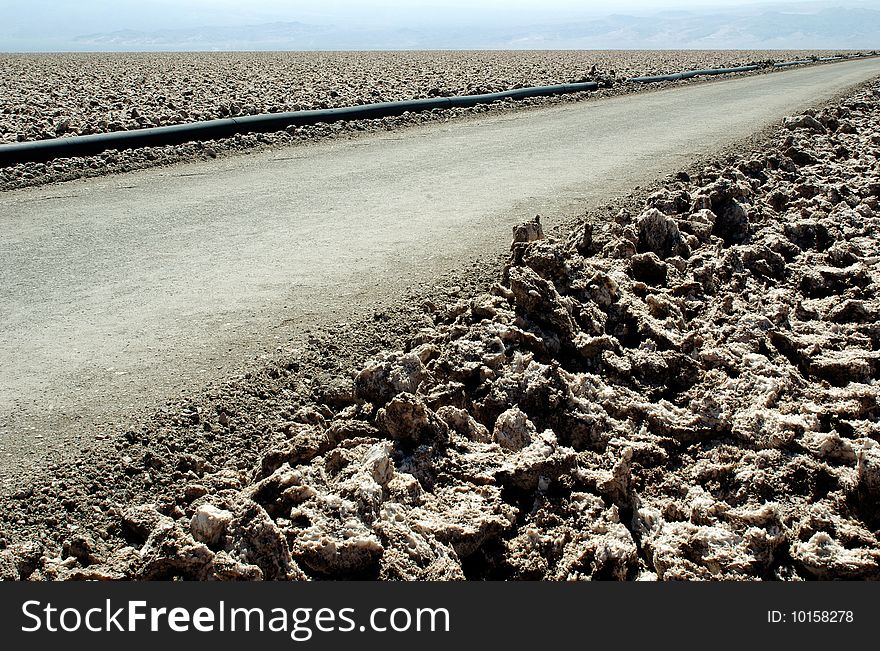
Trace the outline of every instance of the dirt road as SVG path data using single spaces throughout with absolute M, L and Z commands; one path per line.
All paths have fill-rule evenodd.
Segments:
M 510 225 L 538 212 L 550 223 L 687 165 L 689 161 L 750 136 L 784 116 L 880 74 L 879 60 L 863 60 L 449 124 L 434 124 L 410 130 L 204 163 L 198 163 L 4 194 L 0 207 L 0 475 L 9 483 L 24 469 L 45 459 L 74 455 L 97 434 L 130 414 L 226 374 L 253 355 L 300 338 L 308 327 L 328 321 L 344 321 L 370 311 L 379 302 L 478 255 L 499 252 L 507 245 Z

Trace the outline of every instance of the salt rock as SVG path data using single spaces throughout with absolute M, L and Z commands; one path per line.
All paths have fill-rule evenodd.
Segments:
M 423 500 L 424 490 L 418 480 L 410 474 L 403 472 L 395 472 L 394 477 L 383 487 L 387 491 L 388 501 L 409 506 L 416 506 L 421 504 Z
M 125 579 L 125 574 L 105 568 L 101 566 L 91 566 L 86 568 L 77 567 L 62 570 L 57 579 L 61 581 L 117 581 Z
M 246 474 L 241 471 L 238 471 L 231 468 L 224 468 L 215 473 L 209 474 L 202 477 L 199 481 L 211 492 L 217 492 L 230 489 L 240 489 L 245 483 Z
M 748 211 L 743 204 L 736 200 L 732 199 L 724 204 L 722 208 L 718 213 L 713 232 L 719 236 L 728 244 L 738 243 L 744 241 L 748 236 L 750 232 L 750 221 Z
M 284 580 L 305 578 L 303 572 L 292 560 L 285 536 L 273 520 L 260 505 L 247 501 L 243 501 L 227 526 L 224 549 L 231 557 L 245 564 L 258 566 L 266 580 Z
M 703 210 L 711 210 L 712 204 L 711 196 L 707 193 L 705 192 L 698 194 L 694 197 L 691 208 L 692 212 L 699 212 Z
M 515 267 L 509 270 L 509 284 L 515 298 L 518 311 L 530 314 L 537 320 L 545 323 L 570 340 L 581 330 L 572 316 L 574 306 L 570 298 L 561 296 L 552 282 L 543 278 L 529 267 Z
M 795 541 L 791 546 L 790 552 L 793 559 L 816 578 L 820 580 L 839 579 L 847 579 L 876 580 L 880 574 L 880 550 L 860 548 L 847 549 L 825 531 L 815 533 L 808 541 Z
M 203 580 L 210 581 L 256 581 L 263 580 L 263 574 L 259 566 L 243 563 L 235 559 L 223 550 L 213 556 L 213 560 L 205 566 Z
M 139 580 L 168 580 L 179 577 L 185 579 L 198 580 L 204 574 L 204 569 L 213 559 L 214 554 L 205 544 L 196 541 L 175 522 L 169 518 L 164 518 L 151 532 L 146 542 L 139 552 L 140 558 L 134 569 L 134 576 Z
M 796 437 L 807 431 L 815 430 L 818 424 L 816 418 L 797 414 L 782 414 L 775 410 L 754 407 L 747 409 L 740 409 L 734 417 L 732 429 L 735 435 L 743 439 L 754 443 L 762 448 L 784 448 L 792 443 Z M 775 390 L 775 385 L 764 385 L 771 390 Z M 744 384 L 738 382 L 740 391 L 744 390 Z M 755 387 L 756 394 L 760 388 Z
M 809 365 L 810 373 L 831 383 L 836 386 L 845 386 L 851 382 L 868 383 L 876 376 L 880 355 L 873 351 L 857 350 L 848 350 L 846 351 L 832 351 L 819 356 L 812 360 Z
M 823 250 L 828 248 L 834 240 L 826 226 L 822 223 L 813 219 L 801 220 L 783 224 L 783 232 L 788 239 L 802 249 L 807 249 L 811 248 Z
M 262 506 L 272 515 L 285 515 L 293 505 L 299 504 L 313 496 L 316 491 L 310 484 L 307 465 L 293 468 L 285 463 L 269 476 L 253 484 L 243 492 L 244 496 Z
M 667 279 L 667 265 L 653 252 L 633 255 L 630 259 L 631 270 L 633 278 L 647 284 L 662 287 L 666 285 Z
M 590 300 L 594 302 L 602 309 L 606 309 L 621 299 L 621 290 L 620 283 L 611 275 L 601 270 L 597 270 L 585 282 L 587 292 Z
M 723 577 L 729 579 L 759 577 L 771 566 L 785 538 L 780 532 L 751 526 L 737 532 L 722 523 L 701 526 L 686 522 L 665 522 L 641 543 L 659 580 L 709 580 Z
M 828 312 L 827 319 L 832 322 L 844 324 L 849 323 L 868 323 L 876 321 L 880 312 L 876 304 L 872 305 L 863 301 L 848 299 L 833 308 Z
M 880 447 L 872 446 L 861 451 L 858 458 L 858 486 L 865 502 L 869 504 L 876 504 L 880 499 Z
M 826 127 L 818 120 L 814 117 L 809 115 L 804 114 L 797 116 L 784 118 L 783 123 L 789 130 L 802 129 L 807 129 L 816 133 L 826 133 L 827 131 Z
M 561 500 L 539 498 L 515 537 L 505 541 L 504 561 L 515 579 L 534 580 L 625 580 L 636 575 L 639 565 L 638 550 L 631 534 L 621 521 L 616 507 L 608 508 L 600 496 L 574 491 L 570 496 Z
M 3 552 L 13 564 L 21 580 L 29 580 L 33 574 L 39 572 L 39 568 L 43 565 L 46 555 L 46 549 L 43 543 L 35 541 L 24 541 L 9 545 Z M 5 561 L 0 561 L 0 566 L 4 565 Z M 0 570 L 4 573 L 9 570 Z
M 134 534 L 142 540 L 146 540 L 154 529 L 160 525 L 171 521 L 172 520 L 159 512 L 155 505 L 151 504 L 146 504 L 126 508 L 122 515 L 122 523 L 130 532 Z
M 83 533 L 76 533 L 67 541 L 63 544 L 63 555 L 76 558 L 82 565 L 86 566 L 92 564 L 101 562 L 96 553 L 96 544 L 93 538 L 87 534 Z
M 851 441 L 842 439 L 837 432 L 824 433 L 816 432 L 807 432 L 801 440 L 801 444 L 808 449 L 811 453 L 819 458 L 826 459 L 840 463 L 850 464 L 855 462 L 857 457 Z
M 297 456 L 297 462 L 301 463 L 310 460 L 319 454 L 323 454 L 332 446 L 336 445 L 345 440 L 364 438 L 378 438 L 380 434 L 378 429 L 372 424 L 366 421 L 354 419 L 341 415 L 331 422 L 326 432 L 326 445 L 320 441 L 318 445 L 308 444 L 304 450 L 307 454 Z M 304 449 L 298 443 L 298 449 Z
M 530 444 L 537 431 L 535 426 L 524 412 L 517 407 L 512 407 L 498 416 L 493 431 L 493 440 L 502 447 L 509 450 L 520 450 Z
M 384 408 L 379 410 L 376 417 L 377 425 L 393 439 L 417 443 L 428 440 L 435 440 L 445 437 L 448 431 L 446 424 L 418 397 L 410 394 L 403 393 L 392 399 Z
M 450 544 L 460 559 L 473 553 L 488 540 L 495 538 L 512 528 L 516 520 L 517 509 L 502 501 L 500 488 L 492 486 L 477 486 L 465 483 L 452 486 L 437 487 L 433 493 L 426 494 L 424 505 L 413 510 L 412 515 L 413 527 L 415 531 L 429 532 L 442 542 Z
M 380 577 L 384 580 L 461 580 L 465 578 L 458 556 L 449 544 L 441 542 L 431 533 L 423 529 L 414 529 L 413 511 L 405 505 L 389 502 L 383 508 L 375 527 L 382 540 L 384 551 L 380 565 Z
M 384 404 L 400 393 L 415 393 L 421 383 L 427 376 L 426 370 L 419 356 L 413 353 L 406 353 L 399 352 L 389 354 L 380 359 L 373 361 L 360 372 L 355 379 L 354 388 L 355 395 L 359 398 L 379 404 Z
M 690 257 L 690 252 L 682 237 L 677 224 L 674 219 L 664 214 L 655 208 L 651 208 L 641 214 L 637 220 L 638 238 L 637 248 L 639 252 L 654 252 L 662 259 L 675 255 L 685 258 Z
M 686 212 L 689 208 L 692 202 L 690 194 L 684 190 L 661 190 L 648 197 L 647 202 L 648 205 L 659 210 L 666 215 L 672 215 Z
M 372 522 L 386 498 L 383 487 L 362 467 L 351 476 L 342 481 L 336 482 L 333 489 L 337 491 L 339 496 L 356 505 L 358 519 L 366 524 Z
M 352 432 L 340 432 L 335 420 L 326 433 L 316 427 L 306 426 L 295 426 L 288 429 L 290 438 L 276 443 L 266 451 L 260 459 L 260 466 L 255 479 L 260 480 L 274 473 L 277 469 L 286 464 L 292 466 L 308 462 L 327 451 L 333 443 L 338 443 L 341 439 L 352 437 Z
M 785 155 L 798 166 L 811 166 L 816 164 L 819 160 L 811 153 L 802 147 L 792 146 L 785 151 Z
M 203 504 L 196 509 L 190 523 L 190 529 L 194 538 L 198 541 L 212 546 L 218 543 L 225 533 L 226 528 L 233 518 L 232 513 L 209 504 Z
M 533 437 L 531 443 L 514 454 L 507 456 L 498 469 L 497 481 L 506 486 L 513 486 L 521 490 L 547 490 L 551 481 L 556 479 L 562 474 L 571 470 L 576 465 L 577 455 L 572 448 L 560 446 L 554 433 L 549 429 Z
M 330 577 L 346 577 L 355 576 L 376 567 L 384 552 L 384 547 L 370 524 L 365 522 L 356 502 L 329 492 L 320 495 L 302 506 L 295 514 L 311 523 L 308 527 L 291 533 L 290 550 L 293 558 L 311 570 Z
M 371 479 L 381 486 L 386 486 L 393 478 L 395 474 L 395 470 L 394 463 L 391 457 L 393 450 L 393 445 L 388 442 L 380 442 L 370 447 L 367 451 L 362 462 L 362 472 L 366 473 Z
M 2 550 L 0 553 L 0 581 L 19 581 L 21 578 L 14 555 L 8 550 Z
M 437 410 L 437 414 L 451 429 L 472 441 L 481 442 L 487 442 L 491 440 L 491 436 L 487 428 L 476 420 L 465 410 L 450 405 L 446 405 Z
M 638 550 L 631 534 L 626 525 L 621 522 L 615 506 L 603 513 L 601 518 L 593 524 L 590 534 L 577 536 L 565 546 L 560 559 L 555 569 L 556 573 L 547 578 L 570 581 L 588 578 L 592 580 L 610 580 L 623 581 L 633 577 L 638 566 Z
M 122 546 L 108 554 L 101 563 L 84 568 L 72 568 L 64 571 L 64 576 L 59 578 L 78 580 L 123 580 L 131 578 L 134 570 L 140 566 L 142 559 L 140 551 L 130 546 Z
M 513 227 L 513 242 L 518 243 L 524 243 L 536 241 L 544 239 L 544 234 L 542 226 L 540 222 L 540 215 L 536 215 L 533 220 Z
M 608 497 L 614 505 L 620 508 L 636 508 L 638 501 L 633 485 L 632 468 L 633 448 L 627 447 L 621 451 L 621 457 L 616 461 L 610 474 L 602 479 L 598 486 L 602 494 Z

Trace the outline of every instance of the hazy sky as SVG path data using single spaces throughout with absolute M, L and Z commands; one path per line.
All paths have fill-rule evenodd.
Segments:
M 67 36 L 124 29 L 150 30 L 164 28 L 245 24 L 278 21 L 297 21 L 317 23 L 350 22 L 367 25 L 473 24 L 489 21 L 499 24 L 528 21 L 557 20 L 561 18 L 613 13 L 654 11 L 679 8 L 730 8 L 745 5 L 773 5 L 792 8 L 807 4 L 802 0 L 623 0 L 599 2 L 595 0 L 430 0 L 423 2 L 408 0 L 323 0 L 317 1 L 259 0 L 0 0 L 0 33 L 11 35 Z M 870 6 L 875 3 L 853 0 L 838 0 L 820 3 L 824 5 Z

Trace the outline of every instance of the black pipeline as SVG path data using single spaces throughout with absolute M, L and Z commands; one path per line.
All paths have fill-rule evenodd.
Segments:
M 170 145 L 229 137 L 242 133 L 279 131 L 291 126 L 302 126 L 352 120 L 372 119 L 402 115 L 406 112 L 417 112 L 440 109 L 472 107 L 478 104 L 487 104 L 507 99 L 520 99 L 598 90 L 598 84 L 594 82 L 577 83 L 523 88 L 487 94 L 419 99 L 406 101 L 369 104 L 357 106 L 255 115 L 213 120 L 177 125 L 17 143 L 0 146 L 0 167 L 29 162 L 43 162 L 57 158 L 95 155 L 107 150 Z
M 627 82 L 648 83 L 667 81 L 676 81 L 706 75 L 716 75 L 757 70 L 765 65 L 754 64 L 740 67 L 694 70 L 664 75 L 633 77 L 626 80 Z M 839 55 L 794 61 L 778 62 L 772 64 L 772 68 L 783 68 L 820 62 L 829 62 L 866 57 L 876 55 L 875 51 L 871 54 L 858 54 L 846 56 Z
M 777 62 L 773 64 L 773 68 L 781 68 L 814 63 L 816 62 L 812 60 L 793 60 L 795 61 Z
M 723 68 L 686 71 L 667 75 L 649 76 L 645 76 L 629 78 L 625 81 L 631 82 L 644 83 L 648 83 L 664 81 L 676 81 L 701 76 L 716 75 L 750 71 L 758 69 L 758 65 L 743 66 L 730 68 Z
M 855 59 L 871 55 L 856 54 L 845 56 L 839 55 L 815 58 L 814 59 L 798 60 L 774 63 L 773 68 L 781 68 L 799 65 L 811 64 L 819 62 L 832 62 L 847 59 Z

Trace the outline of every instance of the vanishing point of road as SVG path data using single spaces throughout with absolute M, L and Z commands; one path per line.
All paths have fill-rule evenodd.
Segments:
M 222 377 L 248 357 L 286 342 L 304 327 L 352 319 L 417 282 L 429 282 L 443 271 L 507 248 L 511 225 L 539 213 L 549 222 L 569 217 L 686 166 L 695 158 L 742 141 L 778 120 L 880 74 L 880 59 L 867 59 L 445 123 L 283 149 L 0 194 L 0 476 L 10 483 L 25 468 L 75 453 L 99 429 L 140 409 Z

